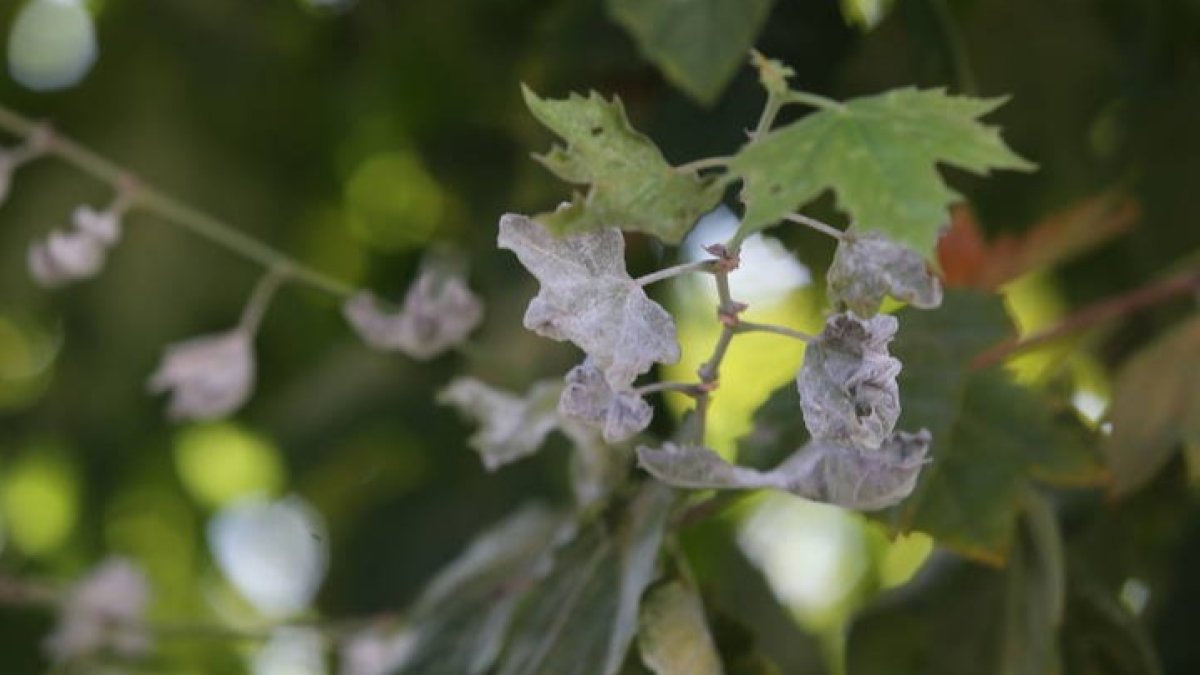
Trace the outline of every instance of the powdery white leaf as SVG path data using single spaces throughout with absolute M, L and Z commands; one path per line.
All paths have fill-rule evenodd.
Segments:
M 650 299 L 625 269 L 623 237 L 616 228 L 557 238 L 533 220 L 517 214 L 506 214 L 501 218 L 498 245 L 515 253 L 520 261 L 541 283 L 541 290 L 528 307 L 524 317 L 525 327 L 553 340 L 569 340 L 581 348 L 603 372 L 610 386 L 619 390 L 627 387 L 656 363 L 675 363 L 681 355 L 671 314 Z
M 486 469 L 491 471 L 536 452 L 547 436 L 559 424 L 555 407 L 560 391 L 560 384 L 548 381 L 537 383 L 522 397 L 492 387 L 476 379 L 462 377 L 454 380 L 438 394 L 438 402 L 452 406 L 479 423 L 479 431 L 469 439 L 470 445 L 479 452 Z
M 343 306 L 343 312 L 347 320 L 363 340 L 371 347 L 382 350 L 398 350 L 418 360 L 430 359 L 463 342 L 482 320 L 483 306 L 462 277 L 454 275 L 435 265 L 425 265 L 407 292 L 403 306 L 399 311 L 386 311 L 376 296 L 368 291 L 362 291 L 347 299 Z
M 821 456 L 819 488 L 819 500 L 857 510 L 872 511 L 883 509 L 899 503 L 912 493 L 922 469 L 929 461 L 927 457 L 932 438 L 927 430 L 923 429 L 916 433 L 897 432 L 877 450 L 869 450 L 816 441 L 807 449 Z
M 901 369 L 901 362 L 888 354 L 888 345 L 898 329 L 897 319 L 887 314 L 863 320 L 848 312 L 830 316 L 822 333 L 807 347 L 803 364 L 797 378 L 804 420 L 813 438 L 854 446 L 877 448 L 891 436 L 901 410 L 897 377 Z
M 934 309 L 942 303 L 942 288 L 939 279 L 932 274 L 924 258 L 914 250 L 896 243 L 878 232 L 846 232 L 846 239 L 839 243 L 827 275 L 829 300 L 836 305 L 844 305 L 860 317 L 869 318 L 877 313 L 885 297 L 890 296 L 920 309 Z
M 569 466 L 570 481 L 577 504 L 583 508 L 604 502 L 628 475 L 628 454 L 606 444 L 599 432 L 592 427 L 568 418 L 559 418 L 560 429 L 573 445 Z
M 193 338 L 169 346 L 157 370 L 149 380 L 149 389 L 155 393 L 171 392 L 168 415 L 175 420 L 205 420 L 225 416 L 239 409 L 251 395 L 255 378 L 255 362 L 251 333 L 241 326 L 230 331 Z
M 715 643 L 709 629 L 700 597 L 695 591 L 676 579 L 652 589 L 642 601 L 639 616 L 638 644 L 643 664 L 657 675 L 721 675 L 724 671 Z
M 87 233 L 54 231 L 43 241 L 33 243 L 28 250 L 27 261 L 30 274 L 39 285 L 48 288 L 60 287 L 75 281 L 91 278 L 98 274 L 103 267 L 106 255 L 105 246 Z
M 667 443 L 659 449 L 642 446 L 637 451 L 640 465 L 656 478 L 672 486 L 696 489 L 742 489 L 773 488 L 812 500 L 864 511 L 878 510 L 899 503 L 912 492 L 926 459 L 931 438 L 926 430 L 913 434 L 898 431 L 877 449 L 869 449 L 826 441 L 812 441 L 768 472 L 731 464 L 710 449 L 694 446 L 683 446 Z
M 121 657 L 135 657 L 147 653 L 151 645 L 150 635 L 142 622 L 149 595 L 148 583 L 142 571 L 129 560 L 122 558 L 108 558 L 70 589 L 61 607 L 56 627 L 42 645 L 53 662 L 62 663 L 104 651 L 109 651 Z
M 107 247 L 115 245 L 119 240 L 121 233 L 121 213 L 113 209 L 97 210 L 87 205 L 79 205 L 72 213 L 71 221 L 76 231 L 86 234 Z
M 346 637 L 339 649 L 339 675 L 390 675 L 405 664 L 413 654 L 418 641 L 418 635 L 411 630 L 387 630 L 378 626 L 372 626 Z
M 327 572 L 329 553 L 328 537 L 322 517 L 310 504 L 298 496 L 293 495 L 277 501 L 254 498 L 244 499 L 221 510 L 209 524 L 208 537 L 214 558 L 223 575 L 262 614 L 271 618 L 286 618 L 309 608 Z
M 559 400 L 558 409 L 561 414 L 569 418 L 578 420 L 599 430 L 604 440 L 610 443 L 617 443 L 628 439 L 646 428 L 653 419 L 653 409 L 642 397 L 632 390 L 614 390 L 591 360 L 587 359 L 581 364 L 574 367 L 566 376 L 566 385 Z

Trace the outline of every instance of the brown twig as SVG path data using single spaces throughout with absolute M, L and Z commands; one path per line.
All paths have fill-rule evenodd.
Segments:
M 1013 338 L 992 347 L 975 358 L 971 364 L 973 369 L 980 370 L 999 364 L 1014 355 L 1045 344 L 1066 336 L 1164 302 L 1177 296 L 1200 291 L 1200 271 L 1192 270 L 1087 306 L 1068 316 L 1056 325 L 1025 338 Z

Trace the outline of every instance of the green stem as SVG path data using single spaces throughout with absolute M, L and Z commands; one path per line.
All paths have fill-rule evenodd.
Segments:
M 845 233 L 821 221 L 806 215 L 799 213 L 791 213 L 784 217 L 788 221 L 804 225 L 816 231 L 829 236 L 839 241 L 843 241 L 847 238 Z
M 929 0 L 930 6 L 939 25 L 954 73 L 955 80 L 962 94 L 977 95 L 977 82 L 968 56 L 965 42 L 962 37 L 950 7 L 946 0 Z
M 54 131 L 47 125 L 29 119 L 0 105 L 0 128 L 27 139 L 44 135 L 45 153 L 55 156 L 97 179 L 110 185 L 120 194 L 127 194 L 130 208 L 139 208 L 233 251 L 271 270 L 276 270 L 295 280 L 339 297 L 349 297 L 356 290 L 349 285 L 302 264 L 291 257 L 245 234 L 236 228 L 178 200 L 155 188 L 140 181 L 130 172 L 97 153 Z
M 700 261 L 685 263 L 662 269 L 650 274 L 640 277 L 635 280 L 639 286 L 645 286 L 685 274 L 695 272 L 705 272 L 712 273 L 714 266 L 714 260 L 702 260 Z
M 807 105 L 816 108 L 826 110 L 844 110 L 845 106 L 842 103 L 830 98 L 808 92 L 793 90 L 788 92 L 785 103 Z
M 772 324 L 767 324 L 739 321 L 738 325 L 736 329 L 738 333 L 760 332 L 780 335 L 792 338 L 806 343 L 810 343 L 817 339 L 816 336 L 786 327 Z

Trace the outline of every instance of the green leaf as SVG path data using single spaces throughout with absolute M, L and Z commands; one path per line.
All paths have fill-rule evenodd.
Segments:
M 1150 635 L 1141 621 L 1120 604 L 1114 591 L 1072 568 L 1068 599 L 1066 619 L 1062 630 L 1063 672 L 1073 675 L 1160 675 L 1163 671 Z
M 1011 332 L 1002 306 L 998 298 L 971 293 L 949 292 L 941 309 L 931 312 L 904 310 L 899 316 L 903 327 L 893 345 L 893 353 L 903 362 L 899 385 L 904 406 L 900 424 L 903 428 L 928 428 L 933 434 L 932 463 L 925 469 L 913 495 L 898 508 L 900 528 L 924 531 L 959 552 L 992 563 L 1002 562 L 1010 549 L 1016 516 L 1031 479 L 1057 484 L 1096 485 L 1107 477 L 1080 425 L 1057 421 L 1050 403 L 1031 391 L 1018 386 L 999 370 L 972 372 L 970 362 L 979 352 L 1005 338 Z
M 894 0 L 841 0 L 842 14 L 848 23 L 855 25 L 864 31 L 869 31 L 878 25 L 886 16 L 892 7 Z
M 698 101 L 709 104 L 716 100 L 740 67 L 759 33 L 773 5 L 773 0 L 690 0 L 686 3 L 675 0 L 608 0 L 607 5 L 610 13 L 633 37 L 642 53 L 659 68 L 670 81 Z
M 542 99 L 528 88 L 523 86 L 525 102 L 537 119 L 566 142 L 566 147 L 554 146 L 549 153 L 535 157 L 552 172 L 565 181 L 590 186 L 586 195 L 576 194 L 571 203 L 553 212 L 539 215 L 535 219 L 559 235 L 595 231 L 611 227 L 649 233 L 671 244 L 677 244 L 703 214 L 714 208 L 722 195 L 722 186 L 693 172 L 677 170 L 669 164 L 651 140 L 631 127 L 619 98 L 607 101 L 594 91 L 587 98 L 574 94 L 563 100 Z
M 652 589 L 642 604 L 639 619 L 638 643 L 643 663 L 657 675 L 721 675 L 723 668 L 712 636 L 708 627 L 702 602 L 696 591 L 677 579 Z
M 512 636 L 496 671 L 501 675 L 612 675 L 619 671 L 634 636 L 641 594 L 654 578 L 668 512 L 674 500 L 673 492 L 658 483 L 647 482 L 611 529 L 602 522 L 593 523 L 557 555 L 554 571 L 532 594 L 512 628 Z
M 1065 552 L 1053 505 L 1044 497 L 1031 490 L 1025 495 L 1025 515 L 1021 518 L 1015 545 L 1005 573 L 1004 616 L 998 673 L 1002 675 L 1042 675 L 1060 671 L 1055 666 L 1058 660 L 1056 634 L 1062 622 L 1065 599 Z
M 1032 170 L 1035 166 L 1012 151 L 1004 144 L 997 130 L 979 123 L 978 118 L 1000 106 L 1005 99 L 979 99 L 947 95 L 944 91 L 904 88 L 824 108 L 745 146 L 728 167 L 744 181 L 743 199 L 746 204 L 743 235 L 771 226 L 828 189 L 834 191 L 840 207 L 854 220 L 861 231 L 878 231 L 930 258 L 940 229 L 948 223 L 947 207 L 958 198 L 938 173 L 937 164 L 942 163 L 982 174 L 992 169 Z
M 1111 416 L 1112 434 L 1102 449 L 1113 476 L 1113 487 L 1118 494 L 1126 494 L 1141 488 L 1164 466 L 1182 443 L 1194 444 L 1200 442 L 1200 343 L 1200 314 L 1176 327 L 1133 356 L 1121 367 L 1115 382 Z
M 411 630 L 418 640 L 393 675 L 414 675 L 450 673 L 475 674 L 487 671 L 493 664 L 503 644 L 518 604 L 547 572 L 556 540 L 569 534 L 565 520 L 541 507 L 526 507 L 477 537 L 458 558 L 445 568 L 427 587 L 412 609 Z

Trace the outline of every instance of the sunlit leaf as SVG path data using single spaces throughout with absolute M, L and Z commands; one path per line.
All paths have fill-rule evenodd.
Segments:
M 1112 434 L 1102 448 L 1113 478 L 1115 492 L 1125 494 L 1139 489 L 1158 473 L 1182 444 L 1200 442 L 1200 314 L 1177 326 L 1131 357 L 1121 368 L 1115 382 L 1111 416 Z
M 643 664 L 657 675 L 721 675 L 724 671 L 708 626 L 702 602 L 696 591 L 677 579 L 653 588 L 642 602 L 638 626 L 638 644 Z
M 668 0 L 608 0 L 607 4 L 611 14 L 634 38 L 643 54 L 661 70 L 671 82 L 699 101 L 712 104 L 743 63 L 773 5 L 774 0 L 694 0 L 687 2 Z
M 949 221 L 947 207 L 958 198 L 938 173 L 937 164 L 945 164 L 983 174 L 992 169 L 1030 170 L 1034 166 L 1005 147 L 996 129 L 982 125 L 976 119 L 1000 106 L 1002 99 L 977 99 L 948 95 L 943 91 L 906 88 L 849 101 L 834 108 L 819 110 L 748 145 L 731 161 L 730 169 L 744 180 L 743 198 L 747 205 L 742 230 L 751 233 L 773 224 L 827 190 L 833 191 L 841 208 L 865 231 L 876 230 L 930 258 L 939 232 Z
M 635 633 L 640 597 L 654 577 L 660 546 L 673 496 L 670 490 L 654 482 L 647 483 L 625 508 L 619 520 L 611 525 L 599 521 L 588 526 L 572 542 L 555 555 L 555 570 L 538 586 L 512 626 L 511 637 L 497 669 L 498 675 L 614 675 L 620 669 Z
M 694 172 L 677 170 L 669 164 L 651 140 L 631 127 L 619 99 L 609 102 L 594 92 L 587 98 L 574 94 L 563 100 L 542 99 L 525 87 L 525 101 L 536 118 L 565 141 L 567 146 L 555 146 L 549 153 L 537 157 L 550 171 L 567 182 L 588 186 L 587 195 L 577 195 L 570 204 L 554 212 L 537 215 L 536 219 L 560 235 L 617 228 L 645 232 L 673 244 L 678 243 L 699 218 L 717 204 L 723 190 L 709 179 L 701 178 Z

